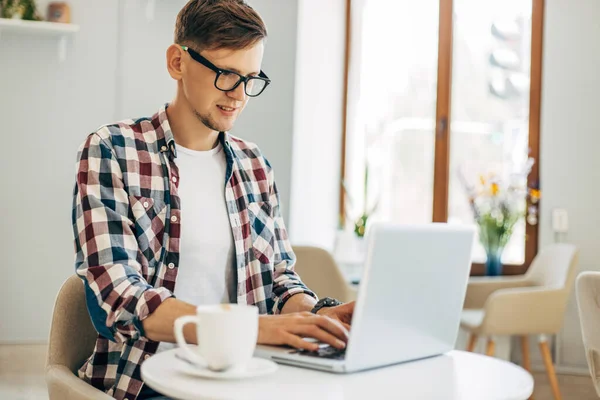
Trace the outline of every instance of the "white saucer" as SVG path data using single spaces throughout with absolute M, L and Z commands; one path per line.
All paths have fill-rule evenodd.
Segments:
M 223 380 L 231 380 L 244 379 L 271 374 L 277 371 L 278 365 L 274 362 L 270 360 L 255 357 L 251 359 L 245 369 L 233 369 L 220 372 L 213 371 L 204 366 L 182 359 L 185 357 L 181 352 L 175 357 L 176 361 L 177 369 L 183 373 L 203 378 Z

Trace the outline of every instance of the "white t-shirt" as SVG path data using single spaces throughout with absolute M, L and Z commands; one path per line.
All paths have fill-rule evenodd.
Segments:
M 220 142 L 214 149 L 207 151 L 196 151 L 177 145 L 177 156 L 175 162 L 179 170 L 179 185 L 178 190 L 181 201 L 181 229 L 179 265 L 174 294 L 179 299 L 194 305 L 204 305 L 224 303 L 235 303 L 237 298 L 237 277 L 235 263 L 235 248 L 225 198 L 226 157 Z M 160 343 L 159 352 L 174 347 L 168 343 Z

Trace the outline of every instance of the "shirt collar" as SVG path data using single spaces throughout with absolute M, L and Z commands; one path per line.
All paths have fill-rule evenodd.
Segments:
M 155 116 L 154 120 L 156 121 L 155 128 L 157 133 L 159 148 L 161 152 L 170 152 L 174 158 L 177 158 L 176 146 L 174 136 L 171 130 L 166 111 L 170 103 L 165 103 L 159 110 Z M 226 152 L 230 153 L 231 140 L 230 135 L 226 132 L 220 132 L 219 136 L 219 140 Z

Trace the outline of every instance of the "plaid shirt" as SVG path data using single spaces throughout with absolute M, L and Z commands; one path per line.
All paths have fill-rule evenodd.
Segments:
M 72 216 L 76 251 L 76 272 L 84 281 L 87 307 L 98 336 L 93 354 L 80 369 L 78 376 L 117 399 L 136 399 L 142 386 L 140 367 L 143 361 L 156 352 L 159 343 L 145 337 L 142 322 L 165 300 L 173 296 L 178 269 L 181 226 L 181 201 L 178 195 L 179 173 L 174 161 L 177 156 L 176 147 L 166 114 L 166 104 L 151 118 L 124 121 L 102 127 L 88 136 L 78 151 L 77 172 Z M 295 259 L 279 209 L 279 198 L 271 166 L 256 146 L 223 132 L 220 136 L 227 162 L 226 179 L 224 185 L 226 204 L 235 245 L 237 276 L 237 303 L 257 305 L 260 313 L 279 313 L 288 299 L 294 294 L 303 293 L 316 297 L 302 282 L 294 270 Z

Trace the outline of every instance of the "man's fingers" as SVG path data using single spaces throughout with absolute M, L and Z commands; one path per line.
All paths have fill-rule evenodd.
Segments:
M 311 324 L 315 324 L 319 326 L 334 335 L 342 341 L 347 342 L 349 334 L 348 329 L 344 327 L 342 322 L 325 316 L 316 316 L 309 319 Z
M 319 341 L 330 345 L 336 348 L 341 349 L 345 348 L 345 341 L 341 340 L 337 338 L 333 335 L 320 327 L 316 325 L 299 325 L 294 331 L 294 333 L 315 339 Z
M 285 333 L 282 338 L 285 343 L 286 344 L 298 349 L 303 349 L 311 351 L 315 351 L 318 350 L 319 346 L 317 343 L 309 342 L 294 334 L 290 333 Z
M 302 336 L 311 338 L 339 349 L 343 349 L 348 340 L 349 332 L 349 325 L 336 319 L 323 315 L 317 315 L 309 313 L 298 313 L 294 315 L 284 316 L 261 316 L 259 323 L 259 335 L 258 342 L 264 344 L 286 344 L 294 347 L 298 349 L 304 349 L 310 351 L 316 351 L 319 347 L 318 343 L 313 342 L 302 339 Z

